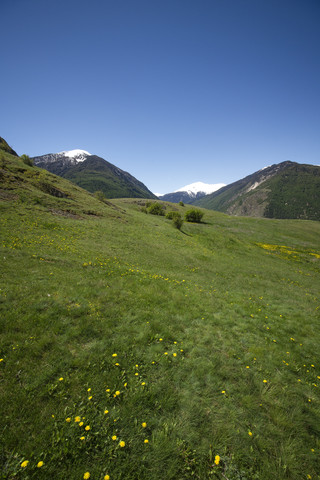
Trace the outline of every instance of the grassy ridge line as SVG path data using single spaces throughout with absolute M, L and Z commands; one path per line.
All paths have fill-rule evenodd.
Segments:
M 1 405 L 5 408 L 2 417 L 4 478 L 40 478 L 49 474 L 57 478 L 82 478 L 87 471 L 95 478 L 165 478 L 270 478 L 270 467 L 275 478 L 317 478 L 319 446 L 319 391 L 312 383 L 319 384 L 318 282 L 319 260 L 309 253 L 318 253 L 318 224 L 311 222 L 279 222 L 232 218 L 206 211 L 206 225 L 185 225 L 181 234 L 166 219 L 142 214 L 135 202 L 124 200 L 115 202 L 122 212 L 119 219 L 106 216 L 98 220 L 76 220 L 49 215 L 37 206 L 32 212 L 22 204 L 18 209 L 6 201 L 2 206 L 1 220 L 3 269 L 1 329 L 5 333 L 1 341 L 2 374 Z M 294 255 L 280 249 L 265 248 L 256 244 L 285 245 L 299 253 Z M 221 456 L 220 465 L 214 464 L 215 455 Z M 21 467 L 22 460 L 29 460 L 27 467 Z M 38 461 L 44 461 L 43 467 L 37 467 Z

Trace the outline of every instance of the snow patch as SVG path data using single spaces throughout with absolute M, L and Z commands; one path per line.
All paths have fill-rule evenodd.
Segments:
M 214 192 L 225 186 L 227 184 L 222 183 L 214 184 L 208 184 L 201 182 L 197 182 L 190 184 L 180 188 L 173 193 L 180 192 L 186 192 L 190 195 L 195 195 L 199 192 L 202 192 L 206 194 L 209 194 Z
M 92 154 L 84 150 L 78 149 L 73 149 L 75 150 L 65 151 L 59 152 L 59 155 L 64 155 L 65 157 L 72 158 L 77 161 L 80 162 L 86 160 L 87 156 L 89 156 Z

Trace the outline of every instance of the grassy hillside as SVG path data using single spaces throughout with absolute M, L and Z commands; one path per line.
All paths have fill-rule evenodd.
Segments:
M 203 224 L 184 224 L 181 232 L 173 228 L 170 220 L 141 212 L 142 200 L 118 199 L 107 205 L 67 182 L 51 175 L 45 179 L 68 196 L 63 198 L 43 192 L 36 182 L 38 169 L 24 166 L 6 154 L 2 159 L 1 222 L 1 250 L 0 437 L 0 479 L 101 479 L 119 480 L 200 479 L 255 479 L 298 480 L 319 477 L 320 431 L 320 355 L 319 301 L 320 223 L 307 221 L 233 218 L 217 212 L 205 211 Z M 173 206 L 183 213 L 188 207 Z

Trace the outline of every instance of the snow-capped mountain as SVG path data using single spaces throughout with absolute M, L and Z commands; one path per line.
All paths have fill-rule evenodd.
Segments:
M 191 184 L 190 184 L 180 188 L 179 189 L 174 191 L 173 193 L 180 192 L 186 192 L 191 196 L 197 196 L 198 193 L 210 194 L 226 185 L 224 183 L 212 184 L 208 184 L 201 182 L 196 182 Z
M 52 153 L 40 156 L 33 157 L 34 164 L 38 166 L 43 166 L 39 164 L 50 164 L 58 162 L 62 162 L 64 164 L 75 165 L 80 162 L 82 162 L 92 155 L 88 151 L 77 149 L 68 151 L 64 151 L 57 153 Z
M 181 201 L 188 204 L 192 204 L 196 200 L 214 192 L 225 186 L 225 183 L 212 184 L 208 184 L 201 182 L 196 182 L 180 188 L 171 193 L 159 196 L 160 199 L 163 200 L 175 203 L 177 203 Z
M 85 189 L 93 193 L 97 191 L 102 191 L 106 198 L 117 198 L 121 197 L 138 198 L 155 198 L 154 194 L 148 190 L 145 185 L 127 172 L 124 171 L 100 157 L 92 154 L 84 150 L 74 149 L 75 150 L 65 151 L 38 156 L 32 159 L 35 165 L 57 175 L 65 178 Z

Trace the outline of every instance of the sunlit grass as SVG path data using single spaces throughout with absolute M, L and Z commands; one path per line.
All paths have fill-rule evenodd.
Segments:
M 319 296 L 319 224 L 315 222 L 277 221 L 230 217 L 206 211 L 203 224 L 184 224 L 180 233 L 166 218 L 143 214 L 137 201 L 116 200 L 119 210 L 118 218 L 105 215 L 101 218 L 77 220 L 3 202 L 1 221 L 1 342 L 0 346 L 2 479 L 52 478 L 59 479 L 185 479 L 257 479 L 261 480 L 319 478 L 320 431 Z

